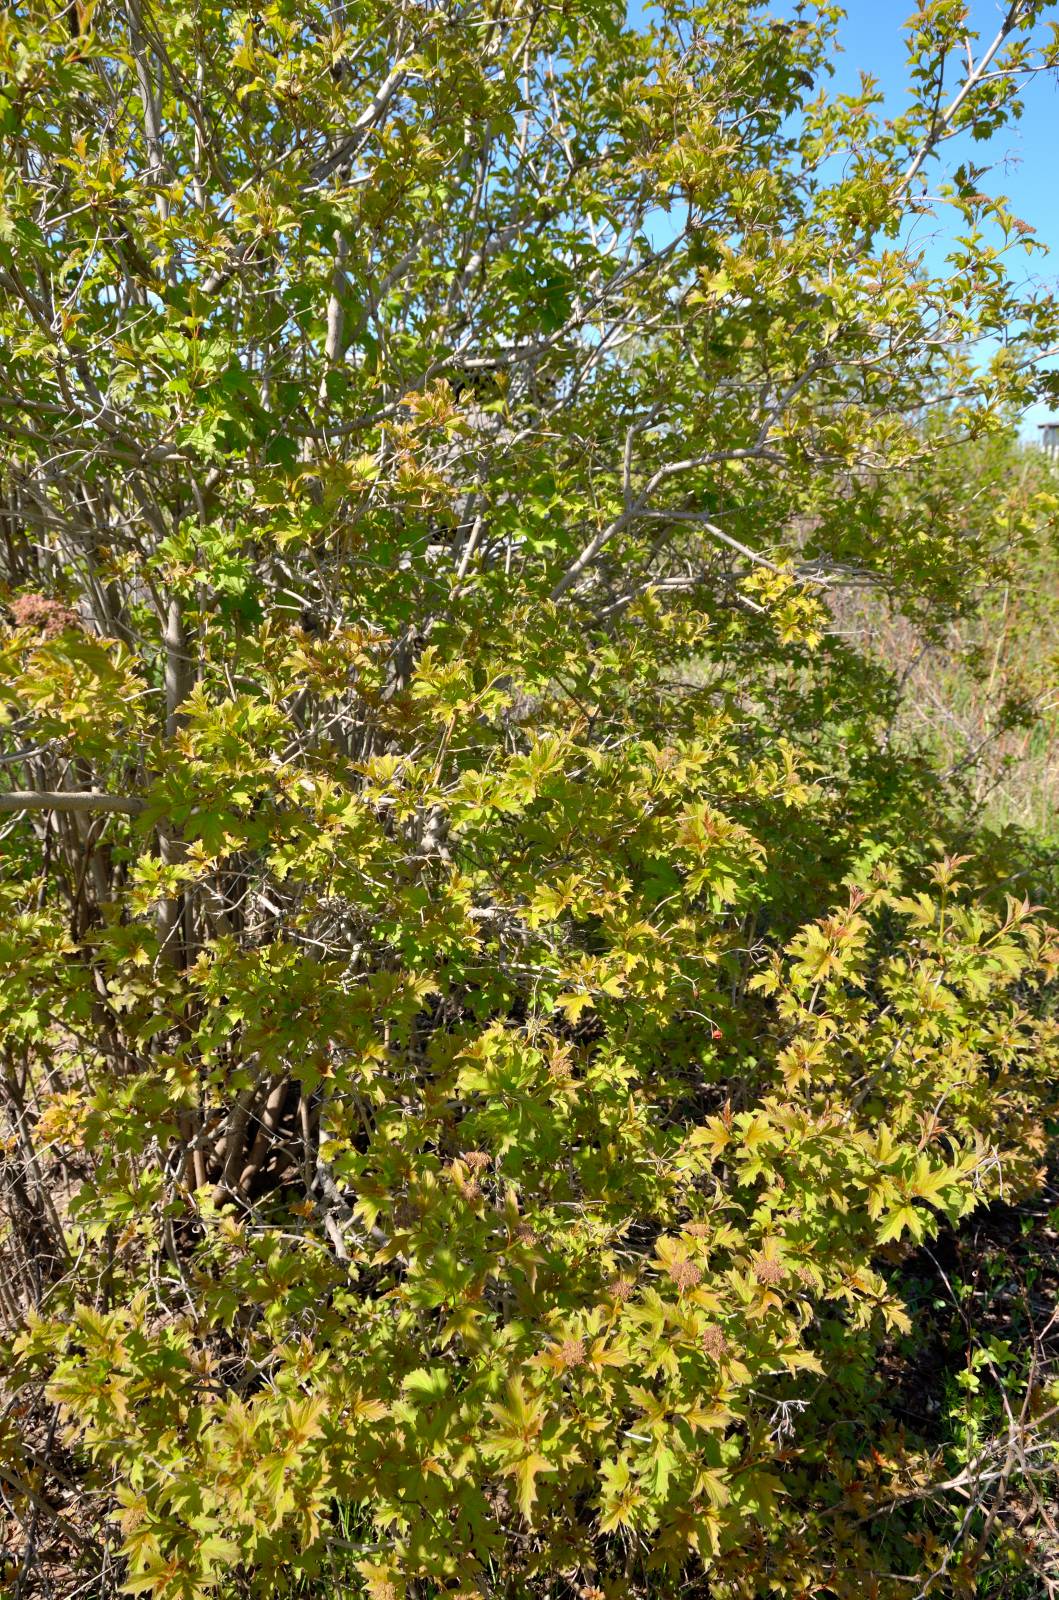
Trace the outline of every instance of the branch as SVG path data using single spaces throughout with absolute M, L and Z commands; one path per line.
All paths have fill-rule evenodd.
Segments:
M 137 797 L 112 795 L 89 791 L 11 791 L 0 795 L 0 814 L 39 811 L 81 814 L 100 811 L 137 816 L 147 809 L 147 802 Z
M 940 114 L 934 117 L 931 127 L 902 178 L 898 192 L 902 193 L 911 185 L 924 163 L 943 137 L 966 99 L 983 80 L 988 68 L 1007 39 L 1025 14 L 1024 0 L 1013 0 L 995 37 L 975 68 L 969 71 L 966 79 L 958 92 Z

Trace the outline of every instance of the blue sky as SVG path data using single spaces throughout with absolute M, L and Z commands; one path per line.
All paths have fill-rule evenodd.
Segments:
M 944 155 L 955 166 L 969 150 L 977 162 L 989 161 L 995 170 L 982 184 L 990 193 L 1001 192 L 1008 195 L 1015 213 L 1036 228 L 1038 240 L 1049 248 L 1050 255 L 1012 256 L 1012 267 L 1024 261 L 1027 278 L 1053 288 L 1059 279 L 1059 88 L 1054 77 L 1042 73 L 1026 86 L 1022 121 L 1001 131 L 991 146 L 954 141 Z M 840 37 L 845 50 L 836 62 L 837 72 L 833 84 L 840 92 L 857 86 L 861 68 L 873 74 L 898 105 L 907 74 L 902 25 L 915 8 L 911 0 L 848 0 Z M 997 0 L 969 0 L 970 25 L 980 33 L 979 48 L 996 33 L 1004 6 Z M 1050 414 L 1046 407 L 1034 407 L 1024 418 L 1024 431 L 1033 435 L 1037 424 Z M 1053 12 L 1059 21 L 1058 4 Z

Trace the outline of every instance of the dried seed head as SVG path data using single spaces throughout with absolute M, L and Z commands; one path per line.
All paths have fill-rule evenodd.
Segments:
M 704 1352 L 715 1360 L 719 1360 L 727 1353 L 728 1345 L 724 1332 L 718 1324 L 710 1324 L 703 1332 L 701 1341 Z
M 763 1254 L 759 1254 L 753 1258 L 752 1266 L 755 1278 L 764 1285 L 775 1285 L 781 1283 L 786 1275 L 785 1270 L 781 1263 Z
M 68 630 L 81 627 L 81 619 L 75 611 L 61 603 L 38 593 L 32 593 L 15 598 L 10 604 L 9 609 L 17 626 L 35 628 L 41 632 L 46 640 L 52 640 Z
M 620 1277 L 612 1281 L 607 1287 L 607 1293 L 616 1301 L 623 1303 L 631 1299 L 635 1291 L 635 1284 L 630 1278 Z
M 693 1262 L 684 1260 L 673 1262 L 669 1269 L 670 1276 L 680 1290 L 694 1288 L 702 1279 L 702 1269 Z
M 685 1225 L 684 1232 L 693 1237 L 698 1238 L 705 1238 L 709 1236 L 711 1230 L 708 1224 L 698 1221 L 694 1221 Z
M 472 1171 L 482 1171 L 490 1167 L 492 1163 L 492 1157 L 488 1152 L 477 1150 L 461 1152 L 461 1158 Z
M 469 1178 L 463 1176 L 458 1167 L 452 1165 L 448 1170 L 456 1189 L 465 1200 L 472 1201 L 480 1197 L 481 1192 L 479 1184 L 472 1174 Z
M 575 1368 L 585 1363 L 586 1349 L 584 1340 L 579 1337 L 567 1337 L 559 1347 L 559 1355 L 564 1367 L 568 1368 Z

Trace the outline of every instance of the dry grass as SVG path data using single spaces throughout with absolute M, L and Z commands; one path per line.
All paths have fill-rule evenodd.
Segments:
M 899 708 L 889 731 L 894 744 L 926 751 L 942 777 L 958 780 L 976 819 L 995 825 L 1014 823 L 1047 837 L 1059 831 L 1059 572 L 1035 570 L 989 599 L 978 616 L 950 626 L 934 640 L 878 596 L 843 593 L 833 603 L 836 631 L 894 672 L 900 693 Z

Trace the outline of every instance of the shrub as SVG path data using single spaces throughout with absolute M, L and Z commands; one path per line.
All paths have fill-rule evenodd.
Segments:
M 805 6 L 783 24 L 752 3 L 662 7 L 652 28 L 629 28 L 619 7 L 272 4 L 255 10 L 99 4 L 8 9 L 0 25 L 9 163 L 1 225 L 5 634 L 0 1026 L 8 1116 L 4 1480 L 28 1529 L 14 1582 L 26 1589 L 44 1526 L 80 1555 L 78 1582 L 167 1598 L 315 1583 L 341 1557 L 366 1593 L 670 1593 L 691 1578 L 712 1595 L 901 1593 L 933 1569 L 938 1460 L 888 1410 L 883 1364 L 911 1327 L 887 1265 L 986 1199 L 1034 1190 L 1055 1111 L 1057 937 L 999 853 L 955 851 L 958 822 L 926 759 L 888 746 L 892 684 L 830 629 L 824 592 L 850 580 L 880 585 L 917 618 L 961 614 L 1054 514 L 1047 483 L 1012 517 L 1004 473 L 965 519 L 957 497 L 931 494 L 945 441 L 1003 428 L 1057 322 L 1051 299 L 1019 299 L 1003 257 L 1034 242 L 967 162 L 943 190 L 962 230 L 937 278 L 901 239 L 941 143 L 1003 126 L 1026 75 L 1055 56 L 1036 36 L 1043 5 L 1021 3 L 945 109 L 941 78 L 963 11 L 939 0 L 911 24 L 912 87 L 904 115 L 882 123 L 875 95 L 818 97 L 837 14 Z M 968 352 L 1003 333 L 990 362 Z

